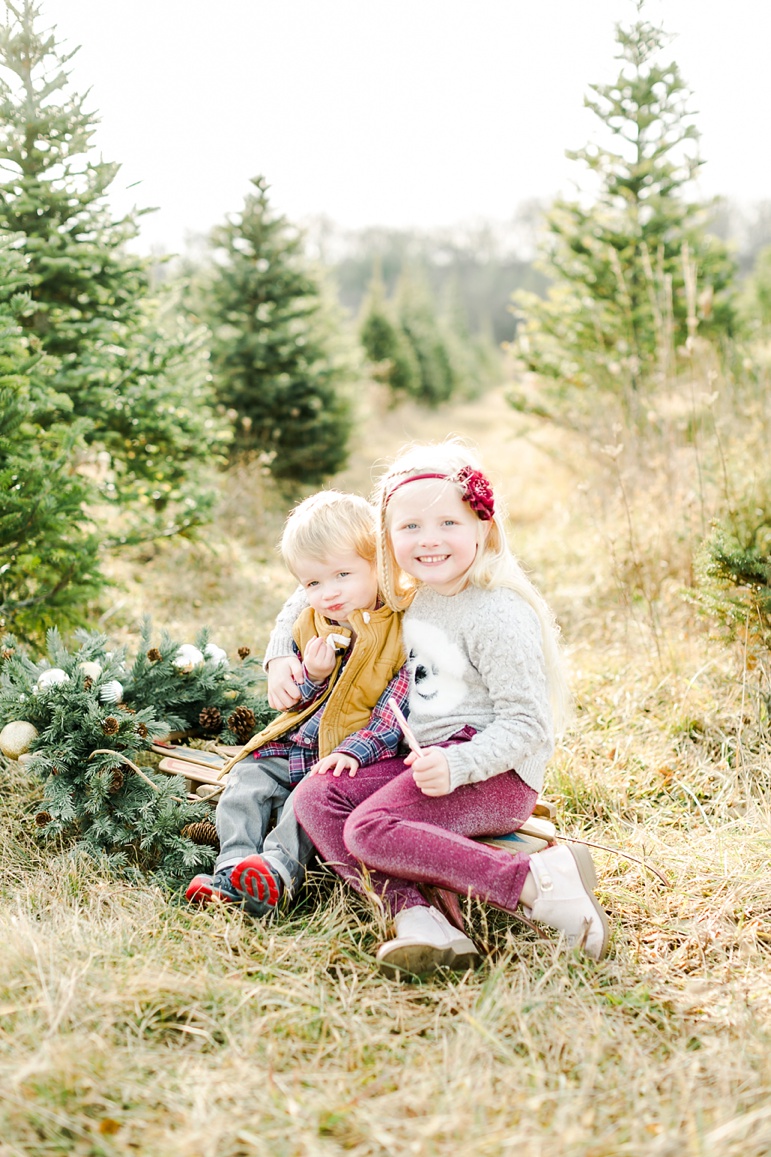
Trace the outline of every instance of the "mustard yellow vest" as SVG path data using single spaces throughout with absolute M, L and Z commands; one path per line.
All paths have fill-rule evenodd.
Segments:
M 293 730 L 325 704 L 320 724 L 319 739 L 319 758 L 327 756 L 350 734 L 366 727 L 375 705 L 390 681 L 406 661 L 401 632 L 401 614 L 384 606 L 371 612 L 354 611 L 349 619 L 356 636 L 350 656 L 341 674 L 342 656 L 338 653 L 335 666 L 323 695 L 305 706 L 283 712 L 252 739 L 225 764 L 217 778 L 222 778 L 247 754 Z M 318 636 L 325 637 L 331 633 L 350 634 L 346 629 L 328 621 L 312 608 L 305 608 L 293 626 L 293 635 L 302 656 L 309 641 Z

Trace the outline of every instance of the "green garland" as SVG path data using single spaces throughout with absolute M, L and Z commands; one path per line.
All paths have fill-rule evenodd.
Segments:
M 47 658 L 36 663 L 10 634 L 0 640 L 0 728 L 23 721 L 36 729 L 23 760 L 42 783 L 42 800 L 36 805 L 35 828 L 42 840 L 83 850 L 130 876 L 148 875 L 155 881 L 173 888 L 213 863 L 214 849 L 194 843 L 182 830 L 210 815 L 210 805 L 188 801 L 183 778 L 169 777 L 135 764 L 154 741 L 176 732 L 240 744 L 273 716 L 264 698 L 253 690 L 260 673 L 243 648 L 240 662 L 232 668 L 223 651 L 210 643 L 207 630 L 199 633 L 195 645 L 178 643 L 164 632 L 158 647 L 151 646 L 151 624 L 144 625 L 140 653 L 129 666 L 124 648 L 111 650 L 107 636 L 94 632 L 77 632 L 75 646 L 68 650 L 55 628 L 47 634 Z

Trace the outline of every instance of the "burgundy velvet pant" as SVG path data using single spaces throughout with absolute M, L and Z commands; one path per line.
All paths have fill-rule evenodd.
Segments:
M 431 884 L 465 896 L 476 898 L 512 912 L 516 909 L 529 866 L 529 856 L 512 854 L 476 842 L 470 837 L 505 834 L 517 829 L 532 812 L 538 794 L 510 770 L 480 783 L 463 785 L 444 797 L 425 796 L 415 785 L 411 771 L 399 757 L 360 768 L 356 776 L 308 775 L 292 793 L 296 817 L 317 848 L 322 859 L 358 891 L 364 891 L 361 864 L 367 868 L 370 886 L 382 896 L 391 915 L 404 908 L 427 903 L 416 883 Z

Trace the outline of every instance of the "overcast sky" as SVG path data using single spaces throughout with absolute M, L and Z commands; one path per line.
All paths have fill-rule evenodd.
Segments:
M 91 105 L 102 117 L 97 142 L 105 158 L 123 163 L 110 199 L 118 210 L 135 203 L 160 207 L 142 225 L 143 244 L 175 249 L 240 207 L 253 175 L 266 174 L 275 205 L 295 220 L 324 213 L 342 225 L 433 226 L 485 218 L 508 219 L 522 201 L 569 191 L 581 169 L 564 158 L 564 150 L 585 144 L 596 120 L 581 107 L 588 85 L 616 77 L 614 24 L 635 19 L 632 0 L 206 0 L 42 0 L 43 14 L 70 48 L 82 45 L 71 67 L 79 91 L 91 86 Z M 694 93 L 706 164 L 700 181 L 703 195 L 724 194 L 747 204 L 771 197 L 771 165 L 767 156 L 771 95 L 768 79 L 771 7 L 767 0 L 733 0 L 729 5 L 699 0 L 648 0 L 644 13 L 676 35 L 671 51 Z

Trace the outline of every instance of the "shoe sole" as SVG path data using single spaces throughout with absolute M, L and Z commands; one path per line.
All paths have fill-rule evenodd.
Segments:
M 594 891 L 597 881 L 596 872 L 593 860 L 588 848 L 580 844 L 571 844 L 569 848 L 577 867 L 580 877 L 603 928 L 603 937 L 599 952 L 596 956 L 592 953 L 586 953 L 599 961 L 603 959 L 607 952 L 610 930 L 606 914 L 596 898 Z M 585 944 L 580 941 L 576 945 L 586 951 Z
M 280 892 L 268 863 L 261 857 L 256 854 L 245 859 L 235 866 L 231 874 L 231 882 L 236 890 L 245 894 L 252 899 L 271 907 L 276 905 L 280 897 Z
M 419 977 L 429 975 L 441 969 L 462 972 L 474 969 L 479 963 L 480 957 L 472 942 L 466 939 L 456 945 L 448 945 L 440 948 L 422 943 L 406 943 L 395 945 L 385 954 L 379 949 L 376 959 L 380 971 L 395 980 L 406 975 Z
M 212 888 L 209 883 L 197 883 L 195 878 L 188 886 L 185 893 L 186 899 L 191 903 L 204 907 L 212 903 L 222 903 L 233 904 L 237 902 L 231 897 Z

